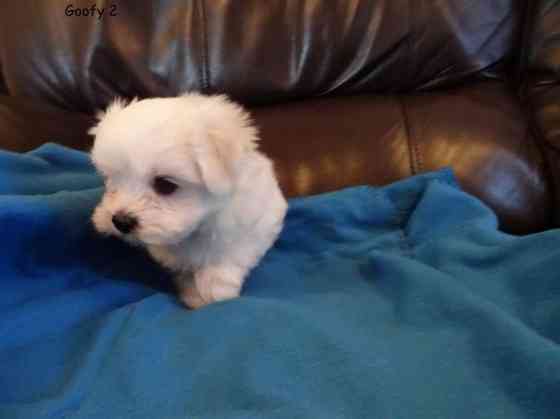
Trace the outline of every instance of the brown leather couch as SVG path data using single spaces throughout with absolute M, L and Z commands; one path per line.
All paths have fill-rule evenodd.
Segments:
M 380 185 L 421 172 L 451 165 L 465 189 L 477 195 L 497 212 L 504 230 L 515 233 L 534 232 L 558 226 L 560 141 L 560 0 L 175 0 L 134 0 L 97 3 L 106 7 L 102 16 L 91 16 L 91 0 L 62 1 L 58 0 L 24 1 L 6 0 L 0 15 L 0 147 L 24 152 L 48 141 L 88 150 L 92 142 L 86 133 L 95 111 L 117 96 L 167 96 L 194 89 L 209 93 L 224 92 L 251 107 L 263 134 L 262 148 L 275 158 L 282 185 L 288 196 L 312 194 L 358 184 Z

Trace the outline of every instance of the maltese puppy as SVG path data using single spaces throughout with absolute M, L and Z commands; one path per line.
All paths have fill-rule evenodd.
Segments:
M 135 100 L 127 104 L 121 100 L 114 101 L 99 117 L 99 122 L 89 132 L 96 138 L 91 153 L 93 164 L 105 180 L 105 194 L 93 214 L 93 223 L 99 232 L 120 237 L 128 242 L 145 246 L 154 259 L 175 273 L 175 280 L 183 303 L 192 308 L 239 296 L 245 277 L 273 244 L 282 228 L 287 204 L 278 185 L 271 161 L 257 149 L 258 133 L 247 112 L 223 95 L 207 96 L 196 93 L 188 93 L 179 97 Z

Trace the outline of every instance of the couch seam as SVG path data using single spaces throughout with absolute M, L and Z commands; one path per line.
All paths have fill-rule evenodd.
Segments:
M 414 81 L 417 72 L 416 65 L 415 55 L 413 53 L 412 38 L 415 30 L 413 21 L 412 14 L 411 0 L 408 0 L 407 2 L 408 14 L 407 12 L 408 24 L 407 45 L 408 53 L 407 57 L 408 61 L 408 81 Z M 419 9 L 422 9 L 423 4 L 421 1 Z M 415 83 L 411 83 L 411 87 L 415 85 Z
M 410 123 L 408 113 L 406 107 L 405 100 L 401 97 L 397 97 L 397 101 L 399 105 L 400 111 L 402 115 L 405 131 L 406 139 L 408 147 L 410 159 L 410 167 L 411 175 L 415 175 L 422 171 L 422 164 L 419 153 L 419 148 L 417 144 L 412 139 Z
M 519 56 L 515 66 L 514 84 L 518 93 L 522 98 L 524 91 L 525 81 L 529 72 L 529 65 L 531 50 L 530 44 L 533 38 L 535 28 L 534 27 L 537 13 L 536 12 L 537 9 L 532 2 L 534 0 L 525 0 L 523 3 L 522 15 L 520 19 L 521 23 L 521 27 L 518 37 L 518 43 L 520 46 Z
M 201 33 L 201 41 L 200 56 L 202 68 L 201 69 L 201 83 L 203 91 L 208 91 L 210 85 L 209 80 L 208 57 L 208 53 L 207 20 L 206 13 L 204 5 L 204 0 L 198 0 L 199 18 L 200 16 L 202 28 Z

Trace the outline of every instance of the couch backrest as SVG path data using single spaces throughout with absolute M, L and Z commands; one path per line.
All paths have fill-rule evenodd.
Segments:
M 98 3 L 104 14 L 91 16 L 92 1 L 4 1 L 0 18 L 0 66 L 9 94 L 40 98 L 60 107 L 89 112 L 104 105 L 114 96 L 138 96 L 173 95 L 190 88 L 209 92 L 225 92 L 246 103 L 265 103 L 310 96 L 356 93 L 384 93 L 426 90 L 458 83 L 470 78 L 505 78 L 517 53 L 524 1 L 518 0 L 191 0 L 130 0 Z

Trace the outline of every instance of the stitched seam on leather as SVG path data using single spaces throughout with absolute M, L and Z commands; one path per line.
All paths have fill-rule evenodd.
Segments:
M 412 41 L 414 28 L 413 26 L 412 13 L 411 0 L 407 1 L 408 12 L 407 16 L 408 20 L 407 46 L 408 52 L 407 56 L 408 62 L 408 78 L 407 82 L 413 81 L 416 74 L 416 69 L 414 59 L 415 56 L 413 52 Z M 422 8 L 423 4 L 419 7 Z
M 411 159 L 411 167 L 413 176 L 423 171 L 423 164 L 418 143 L 412 138 L 412 131 L 405 102 L 403 98 L 401 101 L 401 109 L 405 123 Z M 413 51 L 412 39 L 416 28 L 414 26 L 415 21 L 413 20 L 412 13 L 411 1 L 408 0 L 408 35 L 407 39 L 409 63 L 408 62 L 409 74 L 409 80 L 413 80 L 417 73 L 415 55 Z M 420 6 L 422 9 L 424 5 L 423 1 Z
M 416 150 L 413 143 L 411 136 L 409 122 L 404 101 L 401 97 L 397 97 L 397 100 L 402 116 L 409 153 L 411 175 L 414 175 L 418 173 L 418 164 L 416 154 Z
M 405 103 L 403 99 L 403 110 L 408 128 L 409 140 L 412 147 L 414 153 L 414 157 L 416 164 L 416 169 L 418 173 L 424 172 L 424 165 L 422 156 L 419 143 L 413 138 L 412 131 L 409 118 L 408 113 Z
M 522 15 L 519 19 L 521 24 L 521 29 L 518 38 L 517 45 L 520 45 L 520 50 L 516 66 L 514 69 L 515 79 L 515 84 L 521 97 L 523 97 L 526 86 L 526 82 L 529 71 L 531 55 L 531 43 L 534 35 L 537 11 L 537 2 L 530 0 L 525 0 L 521 11 Z
M 424 170 L 424 165 L 423 161 L 419 144 L 417 142 L 413 142 L 413 146 L 415 151 L 415 155 L 417 160 L 418 170 L 421 172 L 425 171 Z
M 207 26 L 206 13 L 204 5 L 204 0 L 198 0 L 198 5 L 202 28 L 201 33 L 201 44 L 200 55 L 202 68 L 201 71 L 201 81 L 202 89 L 206 92 L 209 88 L 209 76 L 208 61 Z

